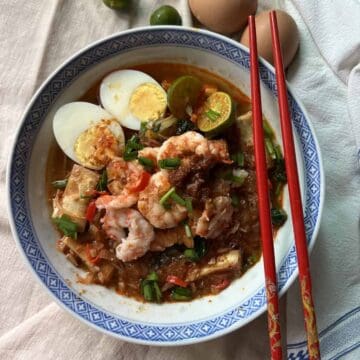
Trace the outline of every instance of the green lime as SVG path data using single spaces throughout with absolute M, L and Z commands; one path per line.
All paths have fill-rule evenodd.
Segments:
M 201 113 L 198 118 L 197 123 L 198 128 L 203 132 L 209 135 L 214 135 L 218 133 L 228 127 L 232 124 L 235 118 L 235 107 L 230 95 L 224 92 L 215 92 L 207 98 L 204 105 Z
M 178 11 L 173 7 L 168 5 L 165 5 L 158 8 L 158 9 L 153 12 L 150 18 L 150 25 L 182 25 L 182 20 L 180 15 Z
M 104 4 L 110 8 L 115 10 L 119 10 L 124 9 L 130 6 L 131 2 L 131 0 L 103 0 Z
M 198 98 L 201 91 L 202 86 L 201 82 L 198 78 L 191 76 L 186 75 L 178 78 L 173 82 L 168 90 L 168 105 L 173 115 L 178 118 L 184 118 L 187 114 L 187 107 L 191 106 L 192 108 L 196 103 Z

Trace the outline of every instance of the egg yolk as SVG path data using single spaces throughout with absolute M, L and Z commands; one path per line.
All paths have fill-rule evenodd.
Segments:
M 167 104 L 166 94 L 164 92 L 162 88 L 155 84 L 151 83 L 144 83 L 135 89 L 131 96 L 129 103 L 129 108 L 132 114 L 137 117 L 141 121 L 147 121 L 156 120 L 163 116 L 165 112 Z
M 115 136 L 109 128 L 114 120 L 102 120 L 101 122 L 91 127 L 79 135 L 75 143 L 74 148 L 75 153 L 80 163 L 86 166 L 94 168 L 100 168 L 107 165 L 109 161 L 120 154 L 119 142 Z

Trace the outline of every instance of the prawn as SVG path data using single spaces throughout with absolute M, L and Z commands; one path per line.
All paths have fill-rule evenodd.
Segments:
M 127 208 L 136 204 L 139 192 L 142 189 L 138 189 L 136 184 L 141 183 L 145 174 L 147 174 L 144 170 L 142 166 L 135 161 L 127 162 L 122 158 L 116 158 L 111 161 L 107 167 L 107 172 L 108 182 L 107 186 L 112 195 L 104 195 L 99 197 L 96 201 L 96 205 L 98 209 L 103 209 L 114 208 L 112 209 Z
M 118 243 L 116 250 L 116 257 L 121 261 L 126 262 L 134 260 L 145 255 L 148 250 L 155 237 L 154 229 L 144 217 L 136 210 L 127 208 L 128 209 L 108 209 L 104 217 L 102 218 L 103 228 L 108 237 Z M 126 238 L 124 228 L 128 228 L 128 235 Z
M 160 202 L 161 197 L 171 188 L 171 184 L 169 180 L 169 174 L 165 171 L 161 171 L 153 174 L 147 186 L 139 195 L 138 208 L 141 213 L 154 227 L 162 229 L 172 228 L 176 226 L 187 217 L 187 208 L 176 203 L 172 203 L 170 208 L 165 208 Z
M 230 160 L 226 142 L 222 140 L 209 140 L 200 134 L 194 131 L 190 131 L 178 136 L 172 136 L 161 145 L 157 157 L 158 161 L 164 159 L 177 157 L 182 159 L 194 155 L 204 158 L 226 163 L 230 163 L 233 161 Z

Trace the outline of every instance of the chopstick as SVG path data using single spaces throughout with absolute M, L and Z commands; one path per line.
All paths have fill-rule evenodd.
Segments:
M 279 303 L 277 289 L 276 269 L 275 265 L 272 230 L 270 206 L 266 160 L 261 101 L 259 78 L 258 58 L 257 49 L 256 32 L 254 16 L 249 16 L 249 28 L 251 87 L 251 96 L 253 116 L 253 133 L 255 153 L 255 159 L 259 208 L 260 229 L 262 242 L 267 304 L 268 331 L 270 346 L 271 359 L 282 360 L 281 333 L 279 317 Z
M 311 277 L 310 273 L 306 237 L 303 214 L 295 151 L 291 122 L 288 105 L 286 85 L 277 25 L 276 11 L 271 11 L 269 16 L 270 18 L 273 51 L 275 63 L 279 107 L 281 127 L 284 149 L 285 166 L 287 176 L 291 211 L 295 238 L 295 242 L 299 272 L 299 277 L 307 338 L 307 345 L 310 360 L 320 359 L 320 353 L 314 306 L 312 295 Z

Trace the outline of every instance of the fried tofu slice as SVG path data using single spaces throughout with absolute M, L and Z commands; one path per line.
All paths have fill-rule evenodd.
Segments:
M 74 164 L 65 189 L 63 193 L 58 192 L 53 200 L 53 217 L 59 217 L 65 214 L 69 216 L 73 222 L 75 222 L 78 226 L 78 231 L 83 232 L 86 224 L 86 212 L 89 201 L 89 198 L 82 198 L 82 195 L 89 191 L 95 190 L 99 179 L 99 174 L 76 164 Z
M 199 267 L 194 268 L 189 271 L 186 278 L 186 281 L 189 282 L 195 281 L 201 278 L 214 273 L 222 272 L 230 270 L 233 270 L 237 268 L 241 269 L 241 263 L 242 259 L 241 255 L 240 250 L 232 250 L 227 253 L 220 255 L 213 259 L 208 262 L 205 266 Z
M 86 267 L 92 272 L 96 272 L 96 277 L 98 282 L 104 285 L 108 284 L 111 280 L 113 276 L 115 271 L 115 267 L 109 262 L 103 259 L 100 264 L 95 266 L 88 258 L 86 250 L 86 245 L 78 240 L 74 239 L 70 237 L 64 236 L 61 241 L 70 248 L 69 249 L 73 251 L 81 260 Z

